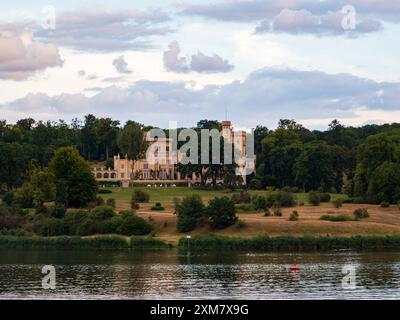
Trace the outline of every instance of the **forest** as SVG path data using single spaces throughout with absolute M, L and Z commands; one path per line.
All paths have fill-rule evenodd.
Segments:
M 384 202 L 397 203 L 400 199 L 400 123 L 378 125 L 370 124 L 359 127 L 348 127 L 335 120 L 330 123 L 325 131 L 310 130 L 293 120 L 281 119 L 276 129 L 269 129 L 260 123 L 254 130 L 255 139 L 256 171 L 249 179 L 248 187 L 252 189 L 289 188 L 294 192 L 299 191 L 306 192 L 313 191 L 348 194 L 355 203 L 371 203 L 376 204 Z M 98 118 L 90 113 L 82 121 L 75 119 L 68 123 L 62 120 L 56 121 L 36 121 L 30 118 L 18 120 L 14 125 L 0 120 L 0 188 L 2 193 L 19 188 L 31 177 L 34 168 L 47 168 L 58 149 L 64 147 L 74 147 L 84 159 L 93 162 L 106 162 L 106 166 L 113 167 L 112 156 L 127 149 L 123 142 L 128 136 L 141 140 L 142 134 L 125 135 L 130 132 L 127 128 L 134 128 L 143 133 L 153 128 L 130 120 L 123 126 L 119 121 L 108 118 Z M 195 129 L 219 127 L 219 123 L 214 120 L 200 120 Z M 136 149 L 135 156 L 140 157 L 141 151 Z

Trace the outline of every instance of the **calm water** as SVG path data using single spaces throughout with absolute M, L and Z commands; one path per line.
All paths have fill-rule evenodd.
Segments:
M 288 254 L 288 253 L 226 253 L 217 252 L 202 254 L 180 255 L 175 250 L 138 252 L 130 251 L 44 250 L 0 250 L 0 299 L 174 299 L 211 299 L 216 298 L 235 299 L 400 299 L 400 252 L 345 252 Z M 57 286 L 55 290 L 44 290 L 41 285 L 42 277 L 41 269 L 45 265 L 55 265 Z M 356 267 L 357 288 L 353 290 L 342 289 L 342 267 L 349 264 Z M 301 259 L 300 272 L 295 273 L 288 271 L 294 257 Z

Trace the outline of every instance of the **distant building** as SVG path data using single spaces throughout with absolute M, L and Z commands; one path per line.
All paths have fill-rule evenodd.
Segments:
M 183 177 L 177 170 L 177 164 L 181 160 L 181 155 L 179 151 L 173 151 L 172 143 L 172 139 L 168 138 L 150 140 L 150 146 L 155 150 L 154 154 L 154 158 L 148 160 L 146 159 L 141 159 L 134 162 L 126 158 L 122 158 L 119 154 L 114 156 L 114 168 L 96 167 L 92 168 L 93 173 L 98 181 L 121 182 L 124 187 L 128 187 L 130 182 L 153 183 L 177 183 L 181 182 L 196 183 L 200 181 L 200 177 L 195 174 L 189 177 L 187 176 Z M 222 136 L 231 143 L 235 143 L 235 145 L 240 151 L 242 155 L 246 155 L 246 131 L 233 131 L 230 120 L 221 122 L 222 128 Z M 246 168 L 254 166 L 255 160 L 254 158 L 238 164 L 245 182 L 245 176 Z

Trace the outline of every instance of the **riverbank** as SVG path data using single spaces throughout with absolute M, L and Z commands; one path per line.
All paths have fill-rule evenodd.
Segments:
M 0 236 L 0 248 L 79 248 L 86 249 L 90 248 L 97 249 L 117 249 L 140 248 L 169 248 L 173 246 L 159 239 L 140 237 L 127 237 L 115 235 L 101 235 L 103 236 L 81 237 L 62 236 L 58 237 L 29 237 L 7 236 Z
M 365 236 L 343 237 L 270 237 L 262 236 L 247 238 L 212 235 L 205 236 L 181 237 L 177 246 L 179 250 L 185 251 L 190 250 L 196 251 L 219 250 L 246 250 L 272 252 L 277 251 L 325 251 L 343 249 L 350 249 L 359 250 L 385 248 L 388 249 L 400 249 L 400 236 Z M 41 237 L 30 237 L 0 236 L 0 248 L 43 248 L 90 249 L 166 249 L 175 247 L 172 244 L 155 238 L 141 237 L 127 237 L 112 235 L 108 236 L 80 237 L 53 237 L 49 238 Z
M 186 250 L 213 250 L 217 249 L 236 250 L 273 251 L 322 251 L 344 249 L 350 249 L 359 250 L 385 248 L 390 249 L 400 249 L 400 236 L 365 236 L 343 237 L 263 237 L 245 238 L 217 236 L 195 236 L 189 239 L 185 238 L 181 238 L 179 242 L 179 248 Z

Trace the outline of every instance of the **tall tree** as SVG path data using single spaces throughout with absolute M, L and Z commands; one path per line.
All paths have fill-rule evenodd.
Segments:
M 146 151 L 148 147 L 148 143 L 145 138 L 145 133 L 143 129 L 143 125 L 133 121 L 128 121 L 122 130 L 120 130 L 117 136 L 117 142 L 120 149 L 122 153 L 126 155 L 128 159 L 132 161 L 131 174 L 131 178 L 134 179 L 134 163 L 145 156 Z

